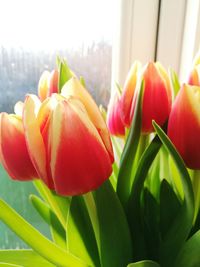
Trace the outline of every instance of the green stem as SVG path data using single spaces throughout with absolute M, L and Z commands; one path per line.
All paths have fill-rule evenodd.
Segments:
M 39 193 L 46 201 L 50 206 L 56 215 L 64 229 L 65 229 L 66 225 L 66 221 L 68 210 L 68 208 L 70 200 L 65 199 L 61 197 L 53 195 L 53 193 L 44 185 L 42 181 L 38 180 L 34 180 L 34 182 L 33 183 Z
M 15 211 L 6 203 L 0 198 L 0 219 L 27 244 L 35 250 L 39 254 L 50 262 L 60 267 L 88 267 L 88 265 L 73 255 L 67 252 L 46 238 L 42 234 L 26 221 Z
M 123 149 L 121 144 L 120 143 L 119 144 L 120 140 L 117 140 L 115 136 L 111 136 L 112 144 L 113 144 L 116 155 L 118 157 L 118 161 L 119 160 L 121 156 L 122 150 Z
M 88 193 L 83 195 L 84 200 L 88 211 L 89 215 L 93 228 L 96 240 L 99 253 L 100 253 L 101 249 L 100 245 L 100 240 L 99 223 L 97 211 L 96 205 L 94 200 L 93 193 L 91 192 Z
M 165 147 L 161 147 L 160 154 L 160 176 L 162 180 L 165 179 L 167 180 L 169 184 L 172 184 L 171 174 L 170 173 L 169 158 L 169 154 Z
M 199 210 L 200 206 L 200 171 L 198 170 L 194 170 L 193 173 L 192 182 L 194 195 L 195 205 L 194 210 L 195 208 L 194 214 L 194 218 L 193 222 L 195 223 Z

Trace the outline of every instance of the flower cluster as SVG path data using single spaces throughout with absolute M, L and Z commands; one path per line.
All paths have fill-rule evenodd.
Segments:
M 200 57 L 196 57 L 187 83 L 180 85 L 174 70 L 167 73 L 160 63 L 149 62 L 144 68 L 138 61 L 133 64 L 122 89 L 117 84 L 117 90 L 112 92 L 107 114 L 103 109 L 99 109 L 86 89 L 83 79 L 78 79 L 63 60 L 58 59 L 58 69 L 51 72 L 45 71 L 41 76 L 38 87 L 38 95 L 27 95 L 24 102 L 19 102 L 14 106 L 15 114 L 0 113 L 0 155 L 1 163 L 13 179 L 22 181 L 35 179 L 34 184 L 41 197 L 35 195 L 29 196 L 33 206 L 50 227 L 52 240 L 46 238 L 23 219 L 6 203 L 0 198 L 0 219 L 34 250 L 28 251 L 30 258 L 26 262 L 31 266 L 96 267 L 193 267 L 200 266 L 200 147 L 199 137 L 200 133 Z M 3 263 L 23 265 L 27 251 L 20 251 L 19 255 L 14 251 L 0 251 L 0 258 Z M 114 162 L 113 148 L 116 156 Z
M 152 124 L 153 119 L 159 126 L 163 126 L 166 121 L 168 121 L 168 135 L 189 168 L 194 169 L 200 169 L 200 143 L 199 141 L 200 129 L 200 69 L 199 58 L 196 58 L 193 68 L 188 79 L 188 84 L 183 84 L 180 89 L 176 97 L 171 84 L 170 79 L 167 73 L 160 63 L 156 62 L 157 63 L 150 62 L 143 69 L 139 62 L 134 62 L 127 76 L 122 92 L 118 90 L 112 94 L 108 108 L 108 116 L 107 120 L 110 133 L 117 136 L 125 136 L 125 129 L 130 127 L 133 118 L 138 91 L 142 80 L 144 81 L 144 89 L 142 105 L 142 133 L 147 134 L 154 131 Z M 172 98 L 176 98 L 172 106 Z
M 0 155 L 2 164 L 12 178 L 18 180 L 28 180 L 39 178 L 51 189 L 62 195 L 75 195 L 88 192 L 100 186 L 110 175 L 112 171 L 113 154 L 112 147 L 107 127 L 96 104 L 90 95 L 77 78 L 73 76 L 66 82 L 59 94 L 59 71 L 55 70 L 50 73 L 46 71 L 41 76 L 38 87 L 38 96 L 34 95 L 27 95 L 24 103 L 18 102 L 15 107 L 16 114 L 1 113 L 0 118 Z

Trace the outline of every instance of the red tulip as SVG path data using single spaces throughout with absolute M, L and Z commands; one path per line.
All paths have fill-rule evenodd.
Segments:
M 70 97 L 66 98 L 60 95 L 54 94 L 48 98 L 41 104 L 38 98 L 31 95 L 27 97 L 24 107 L 24 114 L 23 118 L 25 130 L 25 134 L 30 156 L 39 175 L 50 189 L 54 189 L 58 194 L 65 195 L 73 195 L 82 194 L 95 189 L 101 185 L 110 175 L 112 171 L 112 166 L 113 156 L 111 157 L 105 143 L 109 136 L 105 137 L 105 133 L 102 134 L 101 129 L 97 129 L 85 107 L 78 98 Z M 98 116 L 94 119 L 98 122 Z
M 26 180 L 30 180 L 37 177 L 37 174 L 33 166 L 29 156 L 25 140 L 24 131 L 21 118 L 18 116 L 13 114 L 9 115 L 6 113 L 1 113 L 0 116 L 0 154 L 1 162 L 12 179 L 25 181 Z
M 108 128 L 111 134 L 113 135 L 120 136 L 124 136 L 125 134 L 125 127 L 122 122 L 119 104 L 119 97 L 117 93 L 117 91 L 112 97 L 111 95 L 110 101 L 108 106 L 107 121 Z
M 169 79 L 166 72 L 163 68 L 160 63 L 149 63 L 145 68 L 142 77 L 144 80 L 144 91 L 142 107 L 142 133 L 149 133 L 154 131 L 152 124 L 152 120 L 155 120 L 158 124 L 162 126 L 168 118 L 171 110 L 172 94 Z M 131 120 L 134 113 L 135 106 L 136 94 L 132 102 L 131 115 Z
M 184 84 L 178 94 L 173 105 L 172 110 L 170 114 L 168 125 L 168 133 L 169 137 L 182 157 L 186 164 L 188 168 L 195 169 L 200 169 L 200 138 L 199 140 L 200 132 L 200 87 L 188 85 Z
M 120 108 L 121 118 L 123 123 L 126 127 L 130 127 L 131 121 L 130 113 L 131 109 L 131 107 L 135 91 L 138 78 L 138 73 L 141 68 L 141 63 L 136 61 L 132 66 L 128 74 L 123 88 L 122 95 L 120 99 Z

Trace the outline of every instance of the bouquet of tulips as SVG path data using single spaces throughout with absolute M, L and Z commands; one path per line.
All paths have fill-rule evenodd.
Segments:
M 122 89 L 118 83 L 112 93 L 107 114 L 103 108 L 98 108 L 88 92 L 83 78 L 77 78 L 63 59 L 57 58 L 57 68 L 51 72 L 44 71 L 39 81 L 38 95 L 27 94 L 24 102 L 19 102 L 14 106 L 15 114 L 0 113 L 0 156 L 2 164 L 12 179 L 23 181 L 32 180 L 40 196 L 30 195 L 30 201 L 50 229 L 52 238 L 48 239 L 17 213 L 4 201 L 0 198 L 0 219 L 31 248 L 27 250 L 0 250 L 0 266 L 48 267 L 53 266 L 72 267 L 200 267 L 200 110 L 200 57 L 196 57 L 188 78 L 188 83 L 180 86 L 177 76 L 173 70 L 167 72 L 160 63 L 149 62 L 145 67 L 138 62 L 133 64 Z

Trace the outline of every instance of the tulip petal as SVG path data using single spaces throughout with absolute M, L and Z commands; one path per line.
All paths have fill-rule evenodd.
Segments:
M 58 84 L 59 72 L 57 70 L 53 70 L 50 75 L 49 82 L 49 89 L 48 96 L 50 96 L 54 93 L 58 93 Z
M 97 130 L 91 122 L 83 105 L 77 100 L 72 98 L 59 102 L 53 113 L 51 124 L 51 168 L 56 190 L 60 195 L 75 195 L 85 193 L 98 187 L 110 176 L 112 169 L 111 161 L 108 153 Z
M 106 124 L 96 104 L 90 95 L 87 91 L 81 84 L 77 78 L 73 77 L 63 86 L 61 94 L 66 97 L 69 96 L 73 96 L 79 98 L 84 105 L 91 120 L 97 129 L 109 154 L 112 162 L 114 161 L 113 151 L 111 142 Z
M 15 115 L 9 115 L 6 113 L 1 113 L 0 118 L 0 149 L 1 161 L 4 167 L 8 173 L 13 179 L 25 181 L 23 180 L 30 180 L 34 178 L 37 178 L 37 174 L 34 168 L 30 159 L 26 145 L 22 122 L 21 118 Z
M 200 132 L 200 87 L 195 86 L 183 85 L 177 96 L 175 101 L 169 118 L 168 129 L 168 134 L 177 149 L 184 160 L 187 166 L 192 169 L 200 169 L 200 144 L 199 140 Z
M 136 61 L 132 66 L 129 72 L 124 85 L 122 95 L 120 101 L 120 107 L 121 117 L 123 122 L 125 126 L 130 127 L 131 121 L 130 116 L 131 106 L 133 99 L 136 87 L 136 85 L 138 78 L 138 73 L 141 68 L 141 63 Z
M 47 168 L 46 155 L 45 146 L 42 135 L 40 131 L 40 126 L 39 122 L 37 118 L 38 111 L 41 105 L 41 103 L 37 97 L 33 95 L 28 95 L 25 102 L 24 107 L 23 117 L 23 121 L 25 132 L 26 141 L 29 153 L 34 166 L 40 178 L 46 183 L 49 188 L 53 189 L 55 187 L 54 186 L 48 176 L 47 172 Z
M 24 104 L 22 101 L 19 101 L 15 104 L 14 109 L 15 114 L 21 117 L 22 117 Z
M 200 65 L 198 65 L 194 67 L 189 77 L 189 79 L 188 83 L 191 85 L 193 85 L 200 86 Z
M 119 99 L 116 93 L 115 95 L 111 96 L 111 98 L 108 107 L 107 122 L 108 128 L 111 134 L 118 136 L 124 136 L 125 134 L 125 127 L 123 124 L 121 117 L 119 102 Z
M 50 72 L 48 71 L 44 71 L 41 76 L 38 84 L 38 95 L 41 101 L 44 101 L 48 95 L 49 88 L 49 84 Z

